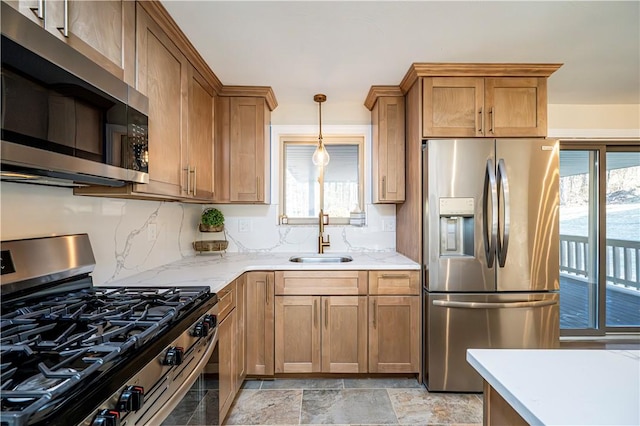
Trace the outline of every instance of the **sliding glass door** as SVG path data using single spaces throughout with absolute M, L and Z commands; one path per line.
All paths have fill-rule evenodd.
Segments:
M 561 143 L 560 162 L 560 324 L 563 335 L 601 335 L 611 331 L 640 331 L 640 148 L 638 144 L 606 143 L 602 142 L 586 143 Z

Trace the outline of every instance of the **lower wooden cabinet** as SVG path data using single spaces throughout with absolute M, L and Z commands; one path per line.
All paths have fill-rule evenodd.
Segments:
M 233 309 L 218 325 L 218 343 L 219 365 L 218 369 L 219 379 L 219 419 L 224 419 L 234 399 L 236 393 L 236 389 L 234 369 L 234 356 L 236 343 L 235 334 L 236 329 L 235 316 L 236 312 Z
M 366 296 L 303 296 L 276 296 L 275 361 L 275 373 L 312 373 L 316 372 L 335 373 L 363 373 L 367 371 L 366 358 L 367 329 L 366 322 L 367 315 Z
M 237 392 L 240 388 L 247 374 L 246 363 L 246 290 L 247 277 L 246 274 L 244 274 L 236 280 L 236 351 L 236 361 L 234 370 L 235 374 L 235 391 Z
M 246 375 L 264 375 L 269 376 L 274 374 L 274 272 L 250 272 L 246 274 L 246 340 L 247 344 L 246 351 Z
M 420 313 L 420 296 L 369 296 L 369 360 L 368 369 L 370 373 L 419 373 Z

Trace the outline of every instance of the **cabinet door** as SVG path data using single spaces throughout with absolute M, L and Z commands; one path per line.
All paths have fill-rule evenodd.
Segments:
M 247 302 L 246 307 L 247 317 L 246 330 L 247 352 L 247 375 L 274 375 L 274 285 L 273 272 L 249 272 L 247 276 Z
M 322 301 L 322 313 L 321 317 L 322 327 L 322 372 L 331 373 L 367 373 L 367 296 L 323 296 Z
M 320 317 L 320 304 L 321 298 L 317 296 L 276 296 L 275 361 L 275 373 L 308 373 L 321 371 L 321 358 L 320 346 L 321 342 Z
M 222 322 L 218 324 L 218 340 L 219 362 L 219 401 L 220 419 L 224 419 L 233 401 L 235 393 L 235 378 L 233 373 L 234 361 L 233 357 L 235 342 L 235 310 L 230 312 L 226 318 Z
M 420 296 L 369 296 L 369 373 L 414 373 L 419 371 L 419 364 Z
M 62 0 L 46 0 L 45 4 L 48 30 L 116 76 L 130 84 L 134 84 L 135 36 L 135 3 L 130 1 L 114 0 L 89 1 L 83 0 L 68 0 L 66 9 Z
M 372 111 L 373 135 L 372 165 L 373 175 L 373 203 L 388 203 L 403 202 L 405 198 L 405 112 L 404 97 L 379 97 Z
M 239 390 L 246 376 L 246 335 L 245 331 L 246 323 L 246 301 L 247 279 L 246 274 L 244 274 L 236 280 L 236 318 L 236 343 L 235 350 L 236 354 L 235 373 L 236 392 Z
M 546 78 L 533 78 L 507 77 L 503 78 L 485 78 L 485 104 L 488 114 L 486 118 L 487 136 L 500 136 L 527 137 L 546 136 L 547 130 L 547 113 Z
M 230 102 L 230 154 L 230 202 L 269 202 L 269 186 L 266 162 L 269 157 L 268 152 L 269 145 L 265 139 L 267 133 L 266 128 L 269 117 L 269 112 L 264 98 L 244 97 L 231 97 Z
M 214 188 L 213 141 L 213 112 L 214 105 L 213 88 L 208 85 L 204 79 L 194 68 L 190 66 L 188 126 L 187 162 L 183 171 L 183 175 L 186 180 L 186 184 L 183 183 L 183 189 L 187 197 L 207 201 L 212 201 Z
M 422 79 L 423 89 L 423 137 L 471 137 L 483 135 L 483 116 L 487 115 L 483 109 L 484 99 L 484 79 L 476 77 L 469 78 L 465 77 L 430 77 Z
M 45 21 L 48 17 L 45 8 L 45 3 L 41 3 L 37 0 L 2 0 L 2 3 L 5 3 L 9 5 L 20 12 L 20 13 L 28 18 L 42 27 L 45 27 Z
M 182 196 L 181 183 L 182 164 L 181 155 L 182 142 L 184 138 L 183 114 L 188 108 L 182 108 L 187 95 L 188 87 L 187 61 L 156 23 L 152 21 L 139 4 L 137 10 L 137 74 L 138 90 L 149 97 L 149 185 L 135 185 L 135 191 L 177 197 Z

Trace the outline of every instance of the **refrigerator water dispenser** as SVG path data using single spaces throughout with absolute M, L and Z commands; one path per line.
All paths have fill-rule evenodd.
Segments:
M 473 256 L 474 250 L 474 198 L 439 198 L 440 234 L 440 257 L 457 256 Z

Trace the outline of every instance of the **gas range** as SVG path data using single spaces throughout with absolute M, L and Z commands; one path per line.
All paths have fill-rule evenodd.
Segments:
M 83 424 L 87 425 L 154 424 L 169 412 L 195 380 L 213 352 L 217 341 L 217 297 L 206 287 L 182 287 L 160 288 L 138 287 L 92 287 L 89 272 L 94 262 L 86 234 L 39 239 L 2 242 L 2 306 L 0 316 L 0 423 L 4 426 L 40 424 Z M 47 253 L 48 257 L 32 267 L 33 254 Z

